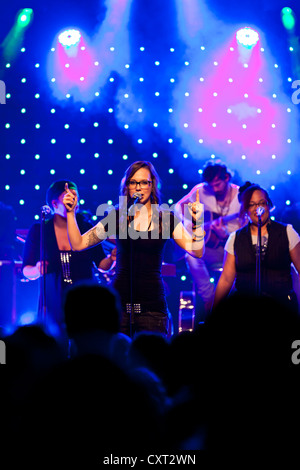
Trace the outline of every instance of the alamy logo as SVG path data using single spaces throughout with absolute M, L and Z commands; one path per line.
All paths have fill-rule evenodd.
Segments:
M 118 213 L 115 207 L 107 204 L 102 204 L 98 206 L 96 213 L 98 217 L 105 217 L 96 226 L 96 233 L 99 239 L 102 240 L 109 236 L 116 234 L 117 223 L 118 221 L 119 232 L 118 237 L 121 239 L 131 238 L 133 240 L 148 238 L 148 230 L 144 231 L 139 231 L 133 227 L 142 225 L 144 220 L 148 220 L 148 208 L 142 204 L 135 202 L 128 208 L 131 203 L 130 199 L 128 200 L 127 196 L 119 196 Z M 175 231 L 174 226 L 171 222 L 171 214 L 174 213 L 177 221 L 181 221 L 177 214 L 176 205 L 169 206 L 168 204 L 151 204 L 151 213 L 152 211 L 151 222 L 154 225 L 150 232 L 151 239 L 169 239 L 173 236 L 176 239 L 181 239 L 184 235 L 182 227 Z M 189 204 L 185 204 L 183 217 L 185 221 L 185 225 L 188 230 L 193 226 L 193 219 Z M 197 227 L 203 227 L 203 204 L 199 204 L 199 217 L 197 221 Z M 192 236 L 190 241 L 191 245 L 187 245 L 188 249 L 192 249 L 198 242 L 203 241 L 204 236 L 198 235 L 197 243 Z M 128 216 L 133 218 L 128 224 Z M 134 220 L 134 215 L 139 214 Z
M 0 364 L 6 364 L 6 346 L 4 342 L 5 341 L 0 340 Z
M 6 89 L 5 82 L 1 80 L 0 81 L 0 104 L 6 104 Z
M 300 103 L 300 80 L 294 80 L 292 84 L 292 88 L 297 90 L 292 94 L 292 100 L 293 104 L 297 104 L 296 105 Z

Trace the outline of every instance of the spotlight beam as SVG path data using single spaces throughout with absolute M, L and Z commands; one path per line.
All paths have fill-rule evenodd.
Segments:
M 5 61 L 12 61 L 20 50 L 24 37 L 26 30 L 31 23 L 33 19 L 33 9 L 26 8 L 18 11 L 15 21 L 13 26 L 5 38 L 1 45 L 3 49 L 3 57 Z

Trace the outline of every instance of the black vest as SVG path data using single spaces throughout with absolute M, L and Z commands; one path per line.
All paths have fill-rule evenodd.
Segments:
M 280 299 L 285 298 L 292 292 L 291 261 L 286 225 L 275 221 L 271 221 L 267 228 L 269 234 L 267 247 L 264 258 L 261 262 L 261 293 L 267 295 Z M 237 291 L 241 293 L 256 293 L 256 256 L 251 236 L 250 223 L 248 225 L 237 231 L 234 246 L 236 270 L 236 281 L 235 286 Z

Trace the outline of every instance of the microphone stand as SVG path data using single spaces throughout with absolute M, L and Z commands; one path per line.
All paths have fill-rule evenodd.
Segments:
M 44 326 L 46 325 L 46 312 L 47 308 L 46 299 L 46 270 L 45 247 L 45 226 L 46 214 L 50 213 L 50 208 L 47 206 L 43 206 L 41 213 L 40 236 L 40 257 L 42 273 L 44 273 L 39 277 L 40 283 L 40 290 L 39 307 L 38 316 Z
M 261 229 L 262 225 L 261 216 L 258 212 L 258 230 L 257 243 L 256 264 L 256 293 L 258 296 L 261 295 Z
M 134 317 L 133 306 L 133 241 L 131 237 L 130 238 L 130 307 L 129 311 L 130 321 L 130 338 L 132 338 L 133 334 Z
M 129 310 L 130 324 L 130 338 L 132 338 L 133 334 L 134 318 L 134 314 L 133 293 L 133 270 L 134 266 L 133 261 L 133 240 L 131 236 L 130 235 L 130 230 L 128 234 L 130 237 L 130 306 Z M 139 201 L 141 197 L 139 193 L 135 193 L 133 196 L 134 201 L 132 205 L 129 207 L 128 211 L 128 215 Z M 133 214 L 132 220 L 134 223 L 134 216 Z

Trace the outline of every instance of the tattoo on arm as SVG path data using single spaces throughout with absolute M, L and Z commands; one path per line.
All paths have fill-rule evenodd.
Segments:
M 89 231 L 87 235 L 87 238 L 86 243 L 87 247 L 89 247 L 93 246 L 97 244 L 101 241 L 97 235 L 97 231 L 95 226 L 94 228 Z

